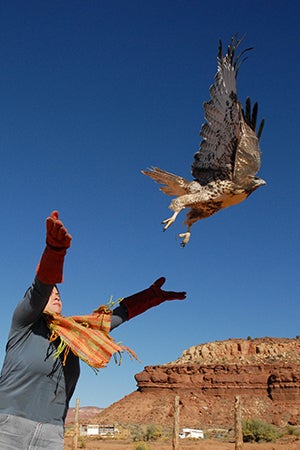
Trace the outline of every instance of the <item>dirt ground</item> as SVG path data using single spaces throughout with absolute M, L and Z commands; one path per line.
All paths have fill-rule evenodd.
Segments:
M 100 440 L 96 438 L 92 438 L 81 440 L 79 437 L 78 446 L 78 450 L 82 448 L 93 450 L 135 450 L 139 444 L 131 441 L 111 440 Z M 179 443 L 178 450 L 235 450 L 235 444 L 222 442 L 218 440 L 211 440 L 203 439 L 205 440 L 193 441 L 186 441 L 180 440 Z M 273 443 L 243 443 L 243 450 L 300 450 L 300 439 L 292 438 L 279 440 Z M 173 450 L 172 442 L 159 441 L 149 443 L 149 450 Z M 64 450 L 72 450 L 73 438 L 66 438 L 65 443 Z

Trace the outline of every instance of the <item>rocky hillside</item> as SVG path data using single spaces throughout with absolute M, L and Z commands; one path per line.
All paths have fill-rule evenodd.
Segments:
M 90 422 L 90 420 L 102 411 L 103 411 L 103 408 L 101 408 L 93 406 L 88 406 L 84 407 L 79 407 L 78 415 L 81 423 L 85 423 Z M 69 408 L 66 419 L 66 426 L 75 422 L 75 408 Z
M 245 365 L 261 363 L 272 363 L 281 361 L 285 363 L 300 363 L 300 339 L 269 338 L 251 339 L 246 340 L 242 339 L 233 339 L 203 344 L 191 347 L 183 352 L 181 357 L 176 361 L 166 364 L 180 365 L 192 363 L 205 365 L 210 364 L 232 364 Z
M 185 350 L 180 358 L 173 362 L 158 366 L 148 366 L 135 376 L 138 388 L 136 391 L 105 409 L 95 417 L 97 423 L 120 423 L 126 424 L 139 423 L 172 424 L 174 398 L 176 394 L 180 396 L 180 426 L 199 427 L 229 427 L 233 426 L 235 396 L 240 395 L 243 417 L 260 418 L 276 424 L 300 424 L 300 339 L 260 338 L 247 340 L 235 339 L 198 345 Z

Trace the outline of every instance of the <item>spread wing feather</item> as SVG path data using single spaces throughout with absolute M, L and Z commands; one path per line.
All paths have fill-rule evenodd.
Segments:
M 251 110 L 251 105 L 250 98 L 246 98 L 246 102 L 245 111 L 242 109 L 243 119 L 241 123 L 241 139 L 236 153 L 233 177 L 236 183 L 241 186 L 247 182 L 247 177 L 256 175 L 260 168 L 261 162 L 261 152 L 259 146 L 259 141 L 264 125 L 264 120 L 262 120 L 257 133 L 256 132 L 256 127 L 258 107 L 257 101 Z
M 218 57 L 218 66 L 214 84 L 210 88 L 210 94 L 211 98 L 208 102 L 204 103 L 204 107 L 206 123 L 203 124 L 200 134 L 203 139 L 200 145 L 200 149 L 194 156 L 194 161 L 192 167 L 192 174 L 200 183 L 205 185 L 210 181 L 217 179 L 227 179 L 232 180 L 235 160 L 235 154 L 240 136 L 240 123 L 242 116 L 241 107 L 237 98 L 236 79 L 241 57 L 247 49 L 239 55 L 235 56 L 236 50 L 240 44 L 242 39 L 237 40 L 235 35 L 229 44 L 226 55 L 223 57 L 222 48 L 222 44 L 220 41 Z

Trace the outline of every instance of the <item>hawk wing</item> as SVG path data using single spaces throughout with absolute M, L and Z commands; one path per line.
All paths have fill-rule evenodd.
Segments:
M 241 128 L 240 125 L 243 118 L 242 109 L 237 97 L 236 79 L 241 60 L 242 55 L 251 48 L 246 49 L 236 57 L 236 51 L 243 39 L 238 39 L 234 35 L 228 47 L 227 52 L 223 57 L 221 40 L 219 45 L 217 74 L 215 76 L 215 82 L 210 88 L 211 99 L 204 104 L 205 117 L 206 121 L 203 125 L 200 134 L 203 139 L 200 145 L 200 149 L 194 156 L 194 161 L 192 165 L 192 174 L 200 183 L 204 185 L 215 179 L 228 179 L 232 180 L 237 147 L 240 139 Z
M 239 144 L 236 152 L 233 176 L 234 181 L 241 186 L 246 183 L 249 176 L 255 176 L 260 168 L 261 162 L 261 152 L 259 146 L 259 142 L 264 125 L 264 120 L 262 120 L 259 126 L 258 132 L 256 134 L 256 127 L 258 107 L 257 101 L 251 110 L 251 105 L 250 98 L 246 98 L 246 103 L 245 110 L 242 110 L 243 118 L 241 125 L 241 135 Z

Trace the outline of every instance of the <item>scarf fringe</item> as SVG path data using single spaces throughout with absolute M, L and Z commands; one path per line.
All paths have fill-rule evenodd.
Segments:
M 68 354 L 71 351 L 83 361 L 87 364 L 98 374 L 99 369 L 104 368 L 113 356 L 116 364 L 121 365 L 124 351 L 132 358 L 138 360 L 136 353 L 128 347 L 115 342 L 109 334 L 111 321 L 112 309 L 123 300 L 123 298 L 113 301 L 111 296 L 106 305 L 100 305 L 91 315 L 66 317 L 59 315 L 46 313 L 48 325 L 51 331 L 50 342 L 54 342 L 57 338 L 61 338 L 54 354 L 54 359 L 61 358 L 62 365 L 65 366 Z

